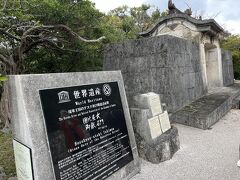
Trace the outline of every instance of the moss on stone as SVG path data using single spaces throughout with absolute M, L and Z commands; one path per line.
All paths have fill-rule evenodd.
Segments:
M 11 177 L 16 175 L 16 170 L 15 166 L 14 155 L 12 141 L 12 135 L 10 134 L 6 134 L 0 131 L 0 166 L 4 168 L 5 174 L 6 172 L 7 177 Z

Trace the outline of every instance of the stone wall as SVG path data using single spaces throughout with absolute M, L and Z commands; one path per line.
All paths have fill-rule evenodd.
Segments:
M 167 35 L 162 36 L 140 39 L 117 44 L 110 44 L 105 47 L 104 70 L 121 70 L 123 75 L 126 90 L 129 104 L 132 107 L 132 97 L 138 93 L 154 92 L 161 95 L 162 102 L 166 103 L 169 112 L 173 112 L 179 109 L 205 94 L 206 92 L 203 85 L 201 65 L 200 62 L 200 55 L 199 44 L 194 42 L 182 39 Z
M 228 86 L 233 84 L 234 83 L 234 79 L 233 66 L 232 56 L 231 52 L 227 51 L 222 49 L 222 61 L 223 83 L 224 86 Z

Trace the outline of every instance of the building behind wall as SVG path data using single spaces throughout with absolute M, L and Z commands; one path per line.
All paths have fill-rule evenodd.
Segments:
M 138 40 L 133 40 L 116 44 L 108 44 L 105 50 L 104 70 L 121 70 L 124 78 L 129 104 L 132 105 L 132 97 L 138 93 L 154 92 L 160 94 L 167 107 L 170 112 L 174 112 L 207 93 L 209 88 L 227 86 L 233 84 L 233 71 L 231 55 L 229 52 L 221 50 L 219 41 L 223 37 L 224 33 L 223 29 L 212 19 L 206 20 L 196 19 L 187 14 L 180 11 L 175 11 L 167 16 L 162 18 L 155 26 L 148 31 L 140 34 L 142 38 Z

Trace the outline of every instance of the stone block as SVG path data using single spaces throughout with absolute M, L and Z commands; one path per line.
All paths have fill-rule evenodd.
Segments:
M 163 134 L 161 136 L 157 137 L 155 141 L 151 143 L 146 142 L 138 133 L 135 133 L 136 140 L 139 154 L 140 157 L 152 163 L 157 164 L 164 161 L 169 160 L 173 157 L 173 156 L 180 148 L 180 143 L 179 138 L 178 131 L 176 127 L 173 127 L 167 131 Z
M 151 92 L 148 92 L 150 93 L 136 95 L 133 99 L 134 99 L 134 106 L 139 108 L 142 109 L 149 109 L 152 117 L 156 116 L 162 113 L 163 112 L 162 109 L 159 95 L 155 93 Z
M 240 96 L 239 96 L 235 98 L 234 97 L 232 104 L 232 109 L 240 109 Z
M 222 55 L 222 68 L 223 84 L 224 86 L 228 86 L 233 84 L 234 83 L 234 79 L 233 66 L 232 56 L 231 52 L 221 49 Z
M 158 117 L 157 116 L 149 119 L 148 120 L 148 125 L 150 130 L 151 138 L 154 139 L 161 135 L 162 133 L 162 132 L 159 121 Z
M 232 105 L 232 98 L 229 93 L 228 95 L 225 91 L 221 93 L 217 93 L 209 94 L 191 103 L 187 106 L 186 106 L 182 109 L 172 114 L 170 118 L 171 122 L 173 122 L 181 124 L 206 130 L 207 129 L 209 128 L 217 122 L 231 109 Z
M 7 177 L 3 168 L 3 167 L 0 166 L 0 180 L 6 180 L 7 178 Z
M 17 177 L 11 177 L 9 178 L 7 179 L 9 180 L 18 180 Z
M 159 120 L 161 127 L 162 132 L 164 133 L 171 128 L 171 127 L 169 119 L 168 112 L 166 111 L 165 110 L 162 114 L 158 115 Z
M 143 139 L 147 142 L 149 143 L 153 142 L 156 138 L 162 134 L 161 128 L 160 125 L 158 118 L 158 116 L 152 117 L 151 116 L 150 110 L 148 109 L 130 108 L 130 112 L 133 126 L 134 130 L 134 132 L 140 134 Z

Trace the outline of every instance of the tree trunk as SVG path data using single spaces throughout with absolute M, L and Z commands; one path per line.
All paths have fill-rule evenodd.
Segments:
M 1 120 L 0 120 L 4 125 L 3 131 L 5 132 L 9 132 L 11 128 L 10 129 L 10 125 L 11 121 L 10 123 L 11 115 L 9 109 L 9 91 L 8 82 L 5 82 L 2 88 L 3 88 L 0 104 L 0 115 Z

